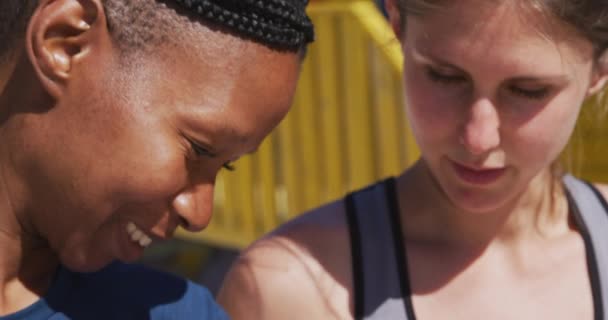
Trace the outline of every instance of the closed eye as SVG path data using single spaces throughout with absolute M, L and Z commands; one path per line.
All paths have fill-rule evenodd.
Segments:
M 429 79 L 435 82 L 443 84 L 459 84 L 464 82 L 467 80 L 466 77 L 459 75 L 449 74 L 445 74 L 438 71 L 430 67 L 427 67 L 426 70 L 427 75 Z
M 522 96 L 526 98 L 534 99 L 538 100 L 542 99 L 548 95 L 549 91 L 549 89 L 545 87 L 536 89 L 525 89 L 515 86 L 510 86 L 509 88 L 514 94 Z
M 191 145 L 191 147 L 195 154 L 199 157 L 206 156 L 212 158 L 216 156 L 214 155 L 205 148 L 196 143 L 192 141 L 189 141 Z
M 232 162 L 225 162 L 227 163 L 223 164 L 223 168 L 229 171 L 235 171 L 236 169 L 236 168 Z
M 192 141 L 189 141 L 191 145 L 192 150 L 193 150 L 197 157 L 206 157 L 215 158 L 216 156 L 205 148 L 196 143 Z M 222 167 L 228 171 L 232 171 L 236 170 L 236 168 L 232 163 L 231 161 L 230 161 L 223 164 Z

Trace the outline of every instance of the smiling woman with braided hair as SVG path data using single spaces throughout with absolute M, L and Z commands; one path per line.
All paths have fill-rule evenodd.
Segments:
M 254 150 L 287 113 L 294 93 L 303 53 L 314 36 L 311 23 L 305 13 L 306 0 L 1 0 L 0 11 L 0 319 L 226 319 L 205 289 L 180 278 L 125 263 L 139 259 L 145 248 L 155 241 L 170 238 L 178 225 L 193 232 L 203 230 L 210 219 L 215 178 L 221 168 L 231 168 L 230 162 Z

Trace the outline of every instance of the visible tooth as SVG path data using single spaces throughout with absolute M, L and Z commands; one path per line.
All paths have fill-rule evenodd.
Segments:
M 136 230 L 132 233 L 131 238 L 134 241 L 138 241 L 145 235 L 140 230 Z
M 132 234 L 137 228 L 133 222 L 129 222 L 126 227 L 127 232 L 130 234 Z
M 143 247 L 147 247 L 152 241 L 149 237 L 145 236 L 143 237 L 139 240 L 139 244 Z

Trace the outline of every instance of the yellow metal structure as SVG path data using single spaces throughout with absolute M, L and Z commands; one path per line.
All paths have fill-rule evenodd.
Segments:
M 580 116 L 575 130 L 571 138 L 570 143 L 563 155 L 563 161 L 567 170 L 575 175 L 591 181 L 608 183 L 608 113 L 608 88 L 597 96 L 591 97 L 582 108 Z
M 304 65 L 293 108 L 285 120 L 263 144 L 257 153 L 235 162 L 236 172 L 221 172 L 217 182 L 214 217 L 210 226 L 199 234 L 179 233 L 183 238 L 200 240 L 217 245 L 240 248 L 294 216 L 319 205 L 341 197 L 347 192 L 387 176 L 396 174 L 417 158 L 418 152 L 409 134 L 402 105 L 401 72 L 402 59 L 399 46 L 385 19 L 370 1 L 320 1 L 310 4 L 309 13 L 316 26 L 317 40 L 309 49 Z
M 309 13 L 316 27 L 317 41 L 310 47 L 303 69 L 294 105 L 286 119 L 264 143 L 256 154 L 240 160 L 235 164 L 237 171 L 221 173 L 217 180 L 214 218 L 210 226 L 200 234 L 190 234 L 180 231 L 181 237 L 226 247 L 241 248 L 285 221 L 305 211 L 343 196 L 348 191 L 356 189 L 390 175 L 397 174 L 417 159 L 419 154 L 404 115 L 401 73 L 403 60 L 399 46 L 386 20 L 371 1 L 335 1 L 314 1 L 309 8 Z M 605 138 L 608 126 L 592 126 L 592 119 L 598 119 L 598 110 L 589 103 L 585 108 L 567 157 L 574 162 L 575 174 L 596 180 L 608 181 Z M 577 165 L 583 157 L 587 166 Z

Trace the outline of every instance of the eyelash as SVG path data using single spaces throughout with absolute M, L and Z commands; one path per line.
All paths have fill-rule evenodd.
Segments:
M 464 77 L 458 76 L 447 76 L 440 73 L 436 71 L 431 68 L 427 68 L 427 74 L 428 76 L 432 81 L 444 84 L 457 84 L 461 83 L 466 80 Z
M 235 171 L 236 169 L 236 168 L 232 162 L 228 162 L 223 164 L 223 168 L 229 171 Z
M 199 145 L 191 141 L 190 140 L 191 147 L 195 154 L 199 157 L 205 156 L 209 157 L 213 157 L 213 154 L 212 154 L 207 150 Z M 233 162 L 226 162 L 221 166 L 225 169 L 229 171 L 233 171 L 237 169 L 236 168 L 232 163 Z
M 519 88 L 519 87 L 512 86 L 508 88 L 514 93 L 521 96 L 531 99 L 539 100 L 544 98 L 548 94 L 549 90 L 548 88 L 544 88 L 533 90 L 528 90 Z
M 436 71 L 431 68 L 427 68 L 427 74 L 430 79 L 435 82 L 443 84 L 451 85 L 455 85 L 463 83 L 467 79 L 462 76 L 447 76 L 440 73 Z M 511 91 L 515 94 L 522 96 L 526 98 L 537 100 L 543 99 L 548 94 L 549 90 L 548 88 L 544 88 L 533 90 L 528 90 L 524 89 L 514 86 L 510 86 L 509 89 Z

